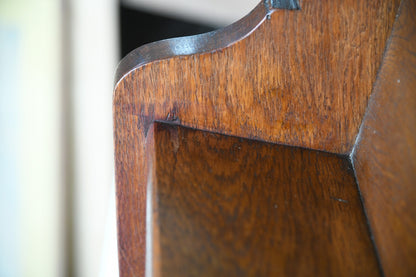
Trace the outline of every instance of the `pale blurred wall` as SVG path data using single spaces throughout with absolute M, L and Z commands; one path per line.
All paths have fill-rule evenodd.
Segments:
M 170 16 L 174 16 L 192 21 L 220 27 L 233 23 L 248 13 L 258 4 L 263 0 L 120 0 L 123 4 L 134 7 Z
M 117 13 L 118 2 L 114 0 L 0 0 L 0 225 L 0 277 L 33 276 L 68 276 L 68 271 L 74 276 L 118 276 L 117 260 L 112 131 L 112 98 L 113 78 L 118 59 Z M 72 150 L 68 156 L 68 146 Z M 66 193 L 71 190 L 71 197 Z
M 0 276 L 40 276 L 44 277 L 61 276 L 63 267 L 62 230 L 63 201 L 62 197 L 61 146 L 60 124 L 61 118 L 61 61 L 59 1 L 49 0 L 38 1 L 34 0 L 0 0 L 0 7 L 0 191 Z
M 75 256 L 76 276 L 84 277 L 97 276 L 118 276 L 116 234 L 114 168 L 113 155 L 112 108 L 112 95 L 114 76 L 119 57 L 118 40 L 118 2 L 114 0 L 70 0 L 68 4 L 69 19 L 71 62 L 71 90 L 73 106 L 73 153 L 74 175 L 74 220 Z

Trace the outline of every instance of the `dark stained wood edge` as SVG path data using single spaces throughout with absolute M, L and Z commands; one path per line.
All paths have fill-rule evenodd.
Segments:
M 357 175 L 356 164 L 357 166 L 356 157 L 356 152 L 361 141 L 363 129 L 365 125 L 367 119 L 369 115 L 369 111 L 372 105 L 375 105 L 374 100 L 375 96 L 374 92 L 379 81 L 381 71 L 385 62 L 384 60 L 388 52 L 392 39 L 394 30 L 397 28 L 397 23 L 401 10 L 403 4 L 403 0 L 401 0 L 394 23 L 392 30 L 388 37 L 385 48 L 382 61 L 381 61 L 373 87 L 363 119 L 358 132 L 356 138 L 354 145 L 350 152 L 349 157 L 354 173 L 355 181 L 357 185 L 357 189 L 360 197 L 361 203 L 366 220 L 371 239 L 373 245 L 380 271 L 382 276 L 386 276 L 385 273 L 380 256 L 380 253 L 376 241 L 375 241 L 373 229 L 369 217 L 368 212 L 366 208 L 365 201 L 360 185 L 359 178 Z
M 210 32 L 198 35 L 168 39 L 155 42 L 144 45 L 134 50 L 121 60 L 118 66 L 115 78 L 115 88 L 121 80 L 132 71 L 151 62 L 171 58 L 177 56 L 182 56 L 214 52 L 230 46 L 235 43 L 243 39 L 252 33 L 267 17 L 273 10 L 280 9 L 301 9 L 298 0 L 263 0 L 252 12 L 238 21 L 224 28 Z
M 385 276 L 416 276 L 416 241 L 415 237 L 416 223 L 416 164 L 415 160 L 416 150 L 416 19 L 416 0 L 402 0 L 399 9 L 373 89 L 365 115 L 353 149 L 350 156 L 353 165 L 366 214 L 380 262 Z
M 374 235 L 369 219 L 367 211 L 365 207 L 365 201 L 364 201 L 362 192 L 360 187 L 359 182 L 357 175 L 357 173 L 352 155 L 353 151 L 349 156 L 349 160 L 351 165 L 355 180 L 356 185 L 362 208 L 366 222 L 368 231 L 375 255 L 378 265 L 380 273 L 380 277 L 381 276 L 385 277 L 385 275 L 383 267 L 381 262 L 380 255 L 377 245 L 374 239 Z

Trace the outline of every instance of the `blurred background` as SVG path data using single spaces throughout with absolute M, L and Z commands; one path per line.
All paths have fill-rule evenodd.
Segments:
M 37 276 L 118 276 L 114 172 L 112 130 L 112 93 L 115 70 L 120 59 L 130 51 L 145 43 L 166 38 L 201 33 L 227 25 L 246 15 L 261 0 L 26 0 L 0 0 L 0 277 Z

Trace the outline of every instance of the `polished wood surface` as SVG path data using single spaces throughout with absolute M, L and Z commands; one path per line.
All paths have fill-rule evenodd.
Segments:
M 154 163 L 155 177 L 152 183 L 153 199 L 153 219 L 152 234 L 153 260 L 152 264 L 154 276 L 380 276 L 380 272 L 356 185 L 354 174 L 348 157 L 316 151 L 272 144 L 188 129 L 176 125 L 156 124 L 154 133 L 155 145 Z
M 402 4 L 379 75 L 362 128 L 354 157 L 354 162 L 358 179 L 382 264 L 386 276 L 416 276 L 416 1 L 404 0 Z
M 184 206 L 175 206 L 174 199 L 156 197 L 160 191 L 153 189 L 161 178 L 162 189 L 170 189 L 175 180 L 164 180 L 158 172 L 176 166 L 172 162 L 162 165 L 164 158 L 160 151 L 168 152 L 181 146 L 180 138 L 171 146 L 159 146 L 164 136 L 154 128 L 156 122 L 164 122 L 222 134 L 263 141 L 263 148 L 269 142 L 329 152 L 328 162 L 323 162 L 323 152 L 302 150 L 286 161 L 289 165 L 304 164 L 310 175 L 310 181 L 299 170 L 293 177 L 315 186 L 314 190 L 305 190 L 304 198 L 313 203 L 308 210 L 302 206 L 290 207 L 294 217 L 293 231 L 287 242 L 301 238 L 300 244 L 291 244 L 295 253 L 304 241 L 308 256 L 299 257 L 299 264 L 282 263 L 283 275 L 303 274 L 304 265 L 323 264 L 314 251 L 310 240 L 327 235 L 327 243 L 322 242 L 322 249 L 329 249 L 335 233 L 340 236 L 333 255 L 323 255 L 330 265 L 315 274 L 333 274 L 343 266 L 353 275 L 378 275 L 373 257 L 380 257 L 383 271 L 387 276 L 412 276 L 415 272 L 412 260 L 415 252 L 413 233 L 415 218 L 412 202 L 415 197 L 414 184 L 414 121 L 414 29 L 414 0 L 376 0 L 372 1 L 350 0 L 323 1 L 303 0 L 299 9 L 279 10 L 271 5 L 280 1 L 261 2 L 252 13 L 237 23 L 220 31 L 193 37 L 161 41 L 135 50 L 122 61 L 119 67 L 114 95 L 114 127 L 120 272 L 121 276 L 154 276 L 164 275 L 177 264 L 169 265 L 164 252 L 176 245 L 175 228 L 186 228 L 178 224 L 154 210 L 160 207 L 166 213 L 170 205 L 178 213 Z M 358 208 L 355 198 L 359 191 L 349 191 L 352 201 L 340 210 L 334 206 L 347 203 L 328 200 L 334 184 L 341 180 L 350 188 L 353 181 L 345 163 L 346 156 L 352 157 L 362 193 L 377 251 L 372 252 L 362 227 L 367 221 Z M 330 229 L 323 220 L 328 214 L 320 214 L 320 208 L 356 224 L 354 231 L 341 223 Z M 358 248 L 345 248 L 345 265 L 338 264 L 338 247 L 343 247 L 348 236 Z M 308 215 L 317 219 L 317 226 L 308 235 L 300 226 L 309 222 Z M 217 185 L 226 183 L 237 193 L 240 178 L 219 180 Z M 269 228 L 260 229 L 277 240 L 271 233 L 285 232 L 275 221 Z M 178 247 L 178 256 L 170 257 L 186 264 L 185 250 Z M 361 128 L 369 97 L 374 90 L 374 98 Z M 165 232 L 152 222 L 169 225 L 172 233 Z M 280 201 L 285 188 L 279 185 L 274 192 Z M 185 196 L 180 183 L 174 192 L 183 200 Z M 267 198 L 266 194 L 259 189 L 256 202 Z M 276 176 L 288 169 L 282 161 L 283 168 L 274 168 Z M 308 159 L 317 166 L 316 172 L 306 166 Z M 253 256 L 253 272 L 261 267 Z M 294 188 L 299 189 L 302 184 L 288 179 Z M 202 218 L 187 218 L 184 223 L 189 224 Z M 250 241 L 242 233 L 240 238 L 250 246 Z M 233 256 L 237 265 L 244 265 L 237 256 Z M 366 129 L 381 133 L 379 139 Z M 362 257 L 366 263 L 357 262 L 356 256 Z M 190 246 L 197 248 L 198 244 L 193 239 Z M 284 254 L 269 253 L 283 259 Z M 292 150 L 280 150 L 287 155 Z M 201 178 L 195 171 L 193 178 Z M 223 210 L 225 218 L 230 210 Z M 404 76 L 394 81 L 399 73 Z M 178 170 L 169 172 L 173 177 Z M 306 192 L 313 193 L 310 200 Z M 394 22 L 396 27 L 391 37 Z M 283 214 L 278 205 L 277 211 Z M 266 256 L 263 261 L 269 264 Z
M 122 61 L 120 67 L 125 73 L 118 82 L 114 96 L 116 113 L 132 114 L 157 120 L 175 119 L 185 126 L 240 136 L 339 153 L 349 153 L 353 147 L 376 76 L 397 11 L 399 1 L 374 0 L 370 2 L 359 0 L 318 1 L 303 0 L 300 10 L 272 10 L 263 2 L 246 18 L 217 36 L 216 35 L 170 40 L 139 49 Z

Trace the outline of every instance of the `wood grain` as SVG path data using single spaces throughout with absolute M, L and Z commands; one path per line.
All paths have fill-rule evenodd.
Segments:
M 146 256 L 146 209 L 148 180 L 154 173 L 151 163 L 146 160 L 154 154 L 153 132 L 150 127 L 154 121 L 167 121 L 194 128 L 242 137 L 345 154 L 349 154 L 354 144 L 376 76 L 397 11 L 399 1 L 376 0 L 372 1 L 348 0 L 326 1 L 302 0 L 300 10 L 274 10 L 265 0 L 246 18 L 223 31 L 190 38 L 169 40 L 138 49 L 121 62 L 119 78 L 114 93 L 114 127 L 120 271 L 121 276 L 143 276 Z
M 416 140 L 416 1 L 404 0 L 400 8 L 400 14 L 395 24 L 388 48 L 379 75 L 361 131 L 359 140 L 354 155 L 354 162 L 365 205 L 380 255 L 383 268 L 386 276 L 416 276 Z
M 299 10 L 299 5 L 298 0 L 294 0 L 274 1 L 268 0 L 259 5 L 248 15 L 230 26 L 210 32 L 193 36 L 173 38 L 155 42 L 144 45 L 129 53 L 121 62 L 118 67 L 115 78 L 116 83 L 122 80 L 123 76 L 127 75 L 132 71 L 146 64 L 159 60 L 167 59 L 182 55 L 192 55 L 213 52 L 230 46 L 248 35 L 264 21 L 266 15 L 271 13 L 275 9 L 282 8 Z
M 251 15 L 227 32 L 211 38 L 213 42 L 226 40 L 229 47 L 213 50 L 209 46 L 206 53 L 192 55 L 196 49 L 204 48 L 198 45 L 198 37 L 183 39 L 183 44 L 177 41 L 167 41 L 151 46 L 158 53 L 167 52 L 167 56 L 155 56 L 163 59 L 151 60 L 153 52 L 145 48 L 136 55 L 143 57 L 144 61 L 133 59 L 137 64 L 118 82 L 113 102 L 127 113 L 163 120 L 173 114 L 185 126 L 274 142 L 340 153 L 349 153 L 354 144 L 365 109 L 397 10 L 399 1 L 374 0 L 369 2 L 357 0 L 319 1 L 304 0 L 300 10 L 277 10 L 266 19 L 267 14 L 271 14 L 261 3 Z M 131 64 L 129 56 L 120 66 L 124 69 L 124 63 Z M 206 36 L 201 44 L 206 45 Z M 232 40 L 225 37 L 228 33 Z M 172 54 L 177 54 L 167 59 Z
M 154 159 L 155 175 L 152 181 L 154 224 L 152 231 L 153 259 L 153 276 L 381 276 L 357 189 L 353 171 L 348 157 L 227 136 L 185 128 L 176 125 L 156 124 L 154 129 L 155 149 Z

